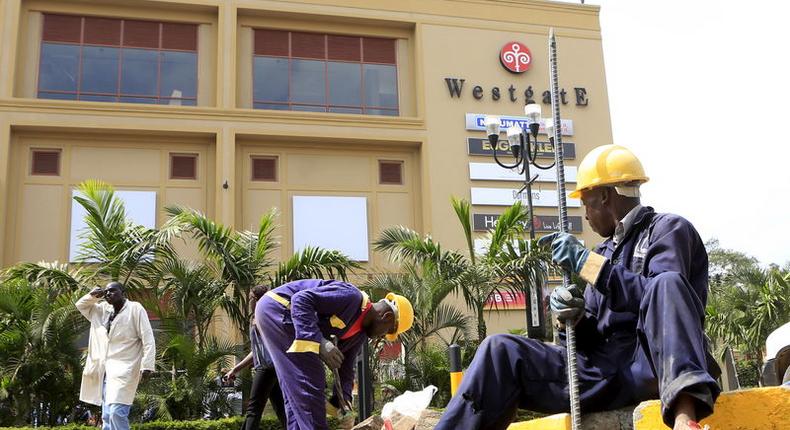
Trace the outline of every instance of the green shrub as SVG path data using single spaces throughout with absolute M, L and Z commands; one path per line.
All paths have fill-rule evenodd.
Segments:
M 173 421 L 155 421 L 146 423 L 130 425 L 132 430 L 239 430 L 244 417 L 238 416 L 235 417 L 213 420 Z M 99 428 L 85 425 L 67 425 L 55 427 L 0 427 L 0 430 L 96 430 Z M 275 416 L 264 416 L 261 421 L 260 430 L 284 430 Z M 329 429 L 337 429 L 337 420 L 329 417 Z

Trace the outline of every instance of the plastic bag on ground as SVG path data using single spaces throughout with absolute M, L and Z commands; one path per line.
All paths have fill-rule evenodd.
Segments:
M 438 390 L 436 386 L 431 385 L 420 391 L 416 392 L 408 391 L 386 404 L 383 408 L 381 416 L 384 421 L 383 430 L 412 430 L 419 420 L 421 415 L 431 402 L 432 398 Z

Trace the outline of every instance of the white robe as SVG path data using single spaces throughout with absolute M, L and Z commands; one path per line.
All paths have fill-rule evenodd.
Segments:
M 155 370 L 155 343 L 152 329 L 145 309 L 137 302 L 126 300 L 122 309 L 113 320 L 109 334 L 106 329 L 106 324 L 114 307 L 100 299 L 87 294 L 78 300 L 75 306 L 90 322 L 90 334 L 86 362 L 82 377 L 80 396 L 81 401 L 96 405 L 102 405 L 102 381 L 106 379 L 105 403 L 110 404 L 115 403 L 132 405 L 142 370 Z

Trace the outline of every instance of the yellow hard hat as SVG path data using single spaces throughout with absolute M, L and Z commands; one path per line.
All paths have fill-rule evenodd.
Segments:
M 649 180 L 645 173 L 642 165 L 638 158 L 628 149 L 618 145 L 610 144 L 597 147 L 588 153 L 580 163 L 577 174 L 576 189 L 568 195 L 573 198 L 579 198 L 582 192 L 599 186 L 629 183 L 643 183 Z
M 414 313 L 412 305 L 408 299 L 403 296 L 391 292 L 386 295 L 385 299 L 388 303 L 393 308 L 397 322 L 397 328 L 395 333 L 385 335 L 386 340 L 392 342 L 397 341 L 398 335 L 408 330 L 412 327 L 414 319 Z

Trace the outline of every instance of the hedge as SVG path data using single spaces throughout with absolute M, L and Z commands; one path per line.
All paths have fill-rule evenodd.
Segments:
M 175 421 L 155 421 L 144 423 L 135 423 L 131 424 L 131 430 L 239 430 L 244 417 L 235 417 L 213 420 Z M 83 425 L 73 425 L 68 425 L 53 427 L 0 427 L 0 430 L 97 430 L 98 427 Z M 264 416 L 261 421 L 260 430 L 284 430 L 275 416 Z M 330 430 L 337 429 L 337 421 L 333 418 L 328 418 Z

